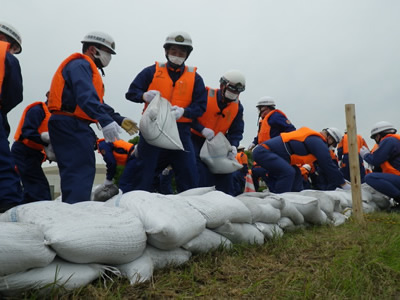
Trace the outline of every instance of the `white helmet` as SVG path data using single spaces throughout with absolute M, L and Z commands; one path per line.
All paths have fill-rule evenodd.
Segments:
M 336 143 L 339 143 L 341 140 L 343 136 L 343 134 L 338 128 L 332 127 L 328 127 L 330 128 L 326 128 L 326 130 L 330 136 L 334 139 Z
M 245 148 L 246 147 L 242 144 L 240 144 L 237 148 L 237 150 L 244 150 Z
M 373 127 L 371 131 L 371 139 L 374 139 L 374 137 L 376 134 L 383 133 L 396 133 L 397 131 L 392 124 L 386 121 L 379 121 L 381 122 L 377 122 Z
M 245 90 L 246 80 L 245 82 L 245 77 L 240 71 L 236 70 L 230 70 L 225 73 L 220 79 L 220 84 L 225 85 L 223 86 L 228 86 L 232 89 L 237 91 L 238 92 L 242 92 Z
M 163 46 L 166 50 L 169 45 L 176 45 L 185 46 L 188 50 L 188 56 L 193 49 L 192 42 L 192 40 L 189 34 L 185 32 L 179 31 L 178 32 L 174 32 L 168 35 Z
M 276 106 L 275 101 L 272 97 L 268 96 L 263 96 L 265 97 L 261 97 L 256 106 L 258 108 L 264 106 L 271 106 L 275 107 Z
M 110 50 L 112 54 L 116 54 L 115 49 L 115 43 L 113 38 L 109 35 L 105 33 L 95 31 L 97 32 L 91 32 L 86 35 L 81 42 L 84 43 L 92 43 L 99 44 L 104 46 Z
M 17 54 L 21 53 L 22 49 L 22 41 L 21 36 L 17 30 L 14 27 L 7 23 L 1 21 L 0 24 L 0 32 L 3 33 L 13 39 L 16 43 L 18 47 L 17 53 L 16 51 L 15 54 Z

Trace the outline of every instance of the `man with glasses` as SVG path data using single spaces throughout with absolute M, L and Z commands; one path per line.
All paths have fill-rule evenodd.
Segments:
M 243 137 L 244 126 L 243 115 L 243 107 L 239 99 L 239 94 L 245 90 L 245 77 L 239 70 L 230 70 L 223 75 L 220 79 L 220 89 L 213 89 L 207 86 L 208 95 L 206 112 L 200 117 L 192 123 L 192 140 L 194 145 L 199 173 L 200 174 L 199 183 L 199 187 L 215 185 L 216 189 L 231 195 L 236 194 L 233 184 L 233 174 L 212 174 L 201 160 L 199 156 L 200 151 L 206 139 L 210 140 L 221 131 L 226 137 L 231 145 L 231 149 L 228 155 L 228 159 L 235 160 L 239 144 Z

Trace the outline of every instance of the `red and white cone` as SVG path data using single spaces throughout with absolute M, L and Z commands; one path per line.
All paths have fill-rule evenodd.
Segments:
M 250 192 L 256 192 L 255 190 L 254 183 L 252 177 L 250 173 L 248 173 L 245 178 L 246 180 L 244 193 L 245 191 L 245 193 Z

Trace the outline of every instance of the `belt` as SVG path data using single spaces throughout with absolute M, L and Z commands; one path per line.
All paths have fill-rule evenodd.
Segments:
M 51 114 L 58 115 L 63 115 L 73 117 L 82 121 L 84 121 L 88 123 L 88 124 L 92 123 L 92 121 L 82 118 L 70 112 L 64 111 L 51 111 Z

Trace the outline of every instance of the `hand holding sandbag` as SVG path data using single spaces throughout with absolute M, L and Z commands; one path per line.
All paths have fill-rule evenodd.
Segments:
M 57 161 L 56 158 L 53 148 L 51 144 L 48 144 L 48 146 L 44 146 L 44 150 L 48 161 L 49 160 L 50 162 L 54 161 L 55 162 Z
M 184 109 L 182 107 L 176 106 L 172 106 L 171 111 L 172 111 L 174 115 L 176 120 L 180 119 L 183 115 L 184 113 Z
M 234 146 L 232 146 L 230 151 L 228 152 L 228 156 L 227 154 L 228 159 L 233 160 L 236 158 L 237 152 L 237 148 Z
M 215 135 L 215 133 L 212 129 L 208 128 L 205 127 L 201 132 L 201 133 L 207 140 L 211 140 Z
M 370 153 L 369 149 L 365 146 L 362 146 L 360 150 L 360 156 L 364 159 L 365 156 Z
M 150 90 L 146 92 L 145 92 L 142 97 L 145 102 L 150 103 L 159 92 L 155 90 Z

